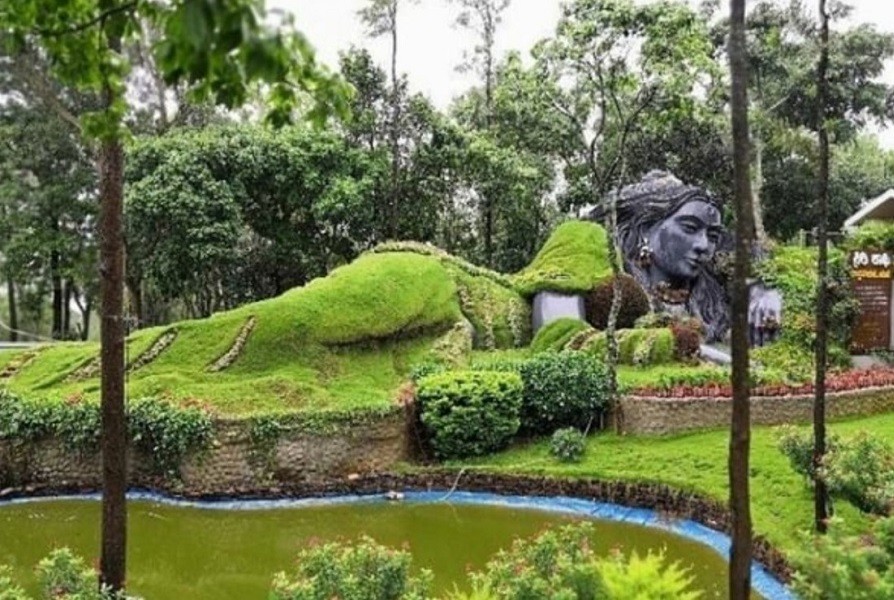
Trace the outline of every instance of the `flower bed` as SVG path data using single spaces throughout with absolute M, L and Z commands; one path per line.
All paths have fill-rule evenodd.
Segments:
M 894 368 L 886 367 L 867 370 L 856 370 L 833 372 L 828 373 L 826 379 L 826 388 L 828 392 L 841 392 L 894 386 Z M 634 396 L 657 398 L 732 398 L 732 387 L 728 382 L 722 383 L 715 382 L 694 385 L 686 384 L 678 384 L 671 387 L 661 386 L 648 386 L 637 388 L 630 393 Z M 811 382 L 800 384 L 790 384 L 780 383 L 762 384 L 752 387 L 751 393 L 752 397 L 779 397 L 809 395 L 814 394 L 816 386 Z

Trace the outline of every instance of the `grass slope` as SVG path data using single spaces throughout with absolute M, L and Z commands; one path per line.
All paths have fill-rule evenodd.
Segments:
M 585 293 L 611 276 L 611 267 L 607 257 L 606 233 L 603 227 L 593 222 L 578 220 L 570 220 L 557 227 L 530 265 L 514 276 L 514 283 L 522 295 L 530 296 L 542 291 L 549 291 L 567 293 Z
M 156 360 L 127 376 L 129 397 L 156 395 L 202 401 L 225 413 L 236 414 L 288 410 L 346 410 L 387 407 L 412 364 L 425 358 L 437 336 L 462 317 L 455 282 L 436 258 L 407 253 L 369 254 L 301 288 L 294 289 L 278 297 L 201 319 L 136 332 L 127 343 L 131 361 L 148 348 L 170 327 L 178 329 L 177 339 Z M 23 395 L 63 398 L 79 394 L 97 396 L 100 382 L 96 377 L 82 381 L 68 381 L 67 376 L 99 355 L 96 343 L 52 345 L 7 382 L 8 388 Z M 223 372 L 211 373 L 207 368 L 230 349 L 246 321 L 253 316 L 258 320 L 239 359 Z
M 589 477 L 637 482 L 657 482 L 724 501 L 728 500 L 728 431 L 704 432 L 663 438 L 618 436 L 607 432 L 589 438 L 585 458 L 579 464 L 561 464 L 549 454 L 549 440 L 509 450 L 503 453 L 462 464 L 489 471 L 561 477 Z M 752 432 L 751 459 L 751 506 L 755 530 L 785 552 L 798 547 L 798 533 L 811 530 L 813 511 L 812 492 L 802 477 L 795 473 L 776 446 L 777 436 L 773 428 L 757 427 Z M 877 416 L 835 423 L 830 426 L 830 432 L 847 435 L 864 429 L 883 439 L 894 439 L 894 414 Z M 845 501 L 835 501 L 835 511 L 851 531 L 865 531 L 870 519 Z

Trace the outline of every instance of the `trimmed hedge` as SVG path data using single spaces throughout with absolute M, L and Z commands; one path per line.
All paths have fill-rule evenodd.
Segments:
M 527 434 L 549 434 L 561 427 L 572 427 L 585 428 L 590 420 L 606 409 L 608 402 L 608 372 L 603 362 L 588 353 L 574 351 L 540 353 L 529 359 L 521 361 L 510 361 L 489 364 L 488 369 L 516 372 L 521 376 L 524 391 L 521 412 L 521 431 Z
M 434 453 L 440 459 L 462 458 L 487 454 L 505 447 L 520 427 L 519 411 L 522 403 L 523 380 L 515 373 L 484 371 L 456 371 L 430 375 L 419 380 L 417 394 L 420 418 Z

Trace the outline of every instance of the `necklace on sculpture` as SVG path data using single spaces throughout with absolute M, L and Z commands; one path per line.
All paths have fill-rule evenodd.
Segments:
M 689 288 L 673 288 L 667 281 L 662 281 L 653 288 L 654 295 L 664 304 L 684 304 L 689 300 L 690 292 Z

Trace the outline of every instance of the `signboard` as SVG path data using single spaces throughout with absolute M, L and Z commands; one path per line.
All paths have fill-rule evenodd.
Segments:
M 853 335 L 852 351 L 861 353 L 890 348 L 891 340 L 892 270 L 894 270 L 894 258 L 889 252 L 865 251 L 857 251 L 851 253 L 849 262 L 855 295 L 859 303 L 860 309 Z

